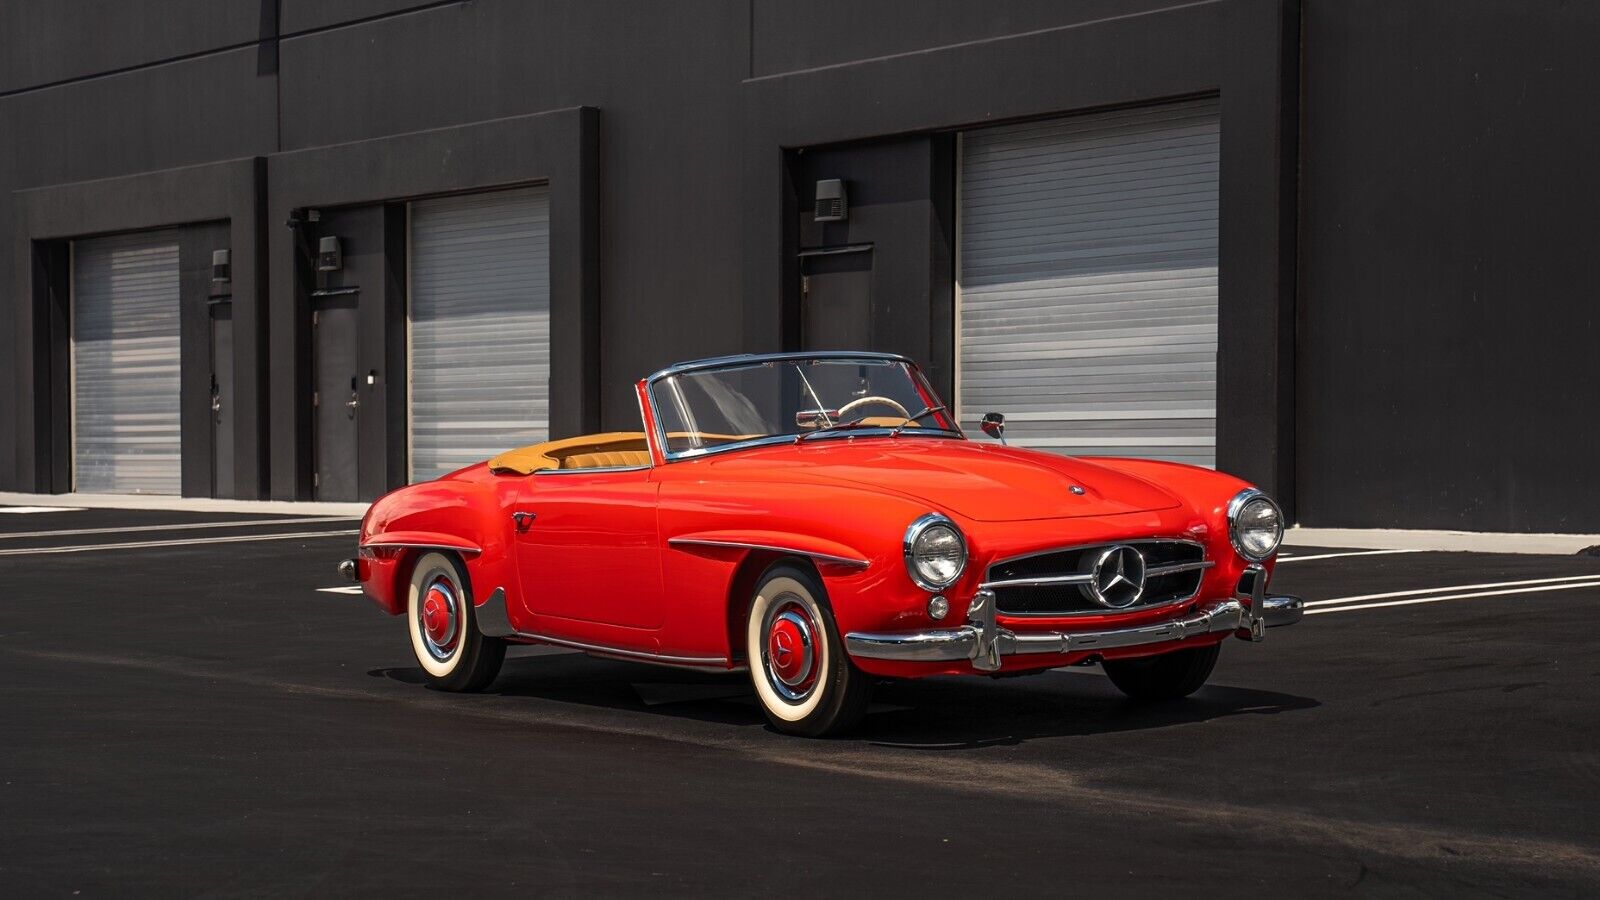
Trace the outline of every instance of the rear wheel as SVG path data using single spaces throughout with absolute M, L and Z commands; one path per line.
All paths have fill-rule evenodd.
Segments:
M 481 690 L 494 680 L 502 664 L 506 646 L 502 639 L 485 637 L 477 629 L 470 585 L 464 567 L 452 556 L 440 553 L 427 553 L 420 558 L 413 569 L 409 592 L 407 619 L 413 650 L 430 686 L 440 690 L 468 692 Z
M 1213 670 L 1220 653 L 1220 643 L 1204 647 L 1185 649 L 1148 657 L 1104 661 L 1103 668 L 1112 683 L 1130 698 L 1147 701 L 1176 699 L 1189 696 L 1203 686 Z
M 815 737 L 836 733 L 852 726 L 864 715 L 870 695 L 869 678 L 855 667 L 845 652 L 821 582 L 811 570 L 782 562 L 769 568 L 758 584 L 748 618 L 746 652 L 753 684 L 766 716 L 774 727 L 786 733 Z

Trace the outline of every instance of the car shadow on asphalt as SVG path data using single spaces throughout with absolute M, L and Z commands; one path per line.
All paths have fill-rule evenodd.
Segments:
M 1096 669 L 1054 670 L 1019 678 L 942 677 L 878 682 L 868 716 L 844 739 L 903 749 L 949 751 L 1022 744 L 1034 739 L 1076 737 L 1174 727 L 1228 717 L 1293 713 L 1319 707 L 1318 700 L 1275 691 L 1211 684 L 1185 700 L 1141 704 L 1124 698 Z M 640 713 L 730 727 L 772 729 L 756 704 L 746 673 L 703 673 L 588 657 L 577 652 L 509 658 L 498 680 L 484 693 L 508 699 L 526 698 L 628 713 Z M 420 668 L 395 667 L 373 670 L 368 674 L 418 686 L 425 683 Z

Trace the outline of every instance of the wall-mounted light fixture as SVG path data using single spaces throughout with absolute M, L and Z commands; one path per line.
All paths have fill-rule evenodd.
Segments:
M 848 214 L 847 194 L 844 181 L 840 179 L 826 179 L 817 181 L 814 209 L 814 218 L 816 222 L 832 222 L 845 221 Z
M 212 275 L 211 279 L 215 288 L 228 284 L 231 280 L 231 253 L 230 249 L 225 248 L 212 251 L 211 264 Z
M 324 236 L 319 239 L 316 269 L 320 272 L 330 272 L 339 271 L 342 267 L 342 252 L 339 238 L 335 236 Z

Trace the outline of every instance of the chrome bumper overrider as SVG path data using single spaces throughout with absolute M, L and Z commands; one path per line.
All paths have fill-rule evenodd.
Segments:
M 906 633 L 852 632 L 846 636 L 847 649 L 853 656 L 910 662 L 943 662 L 970 659 L 974 668 L 984 672 L 998 670 L 1003 656 L 1027 654 L 1061 654 L 1163 643 L 1210 633 L 1231 632 L 1245 640 L 1261 641 L 1265 628 L 1293 624 L 1303 616 L 1303 602 L 1296 596 L 1265 596 L 1265 577 L 1254 577 L 1251 593 L 1204 604 L 1188 616 L 1151 625 L 1093 632 L 1015 632 L 997 624 L 993 592 L 980 590 L 968 609 L 968 624 L 959 628 Z

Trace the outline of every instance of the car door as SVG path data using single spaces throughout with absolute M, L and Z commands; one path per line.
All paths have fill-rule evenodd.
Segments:
M 662 625 L 662 584 L 656 505 L 658 487 L 647 468 L 611 470 L 553 469 L 526 475 L 515 511 L 513 536 L 520 589 L 519 600 L 552 636 L 561 636 L 562 622 L 589 623 L 650 630 Z

